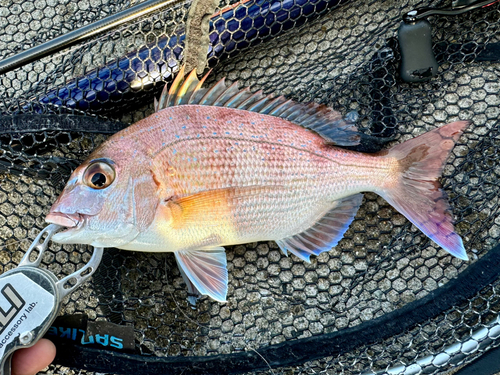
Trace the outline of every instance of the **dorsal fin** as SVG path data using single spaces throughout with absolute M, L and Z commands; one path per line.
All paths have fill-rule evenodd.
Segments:
M 282 118 L 298 125 L 315 131 L 332 144 L 344 146 L 353 146 L 359 144 L 360 136 L 352 120 L 342 118 L 341 114 L 324 105 L 315 103 L 303 104 L 287 99 L 282 96 L 276 97 L 264 94 L 261 90 L 254 93 L 247 87 L 240 91 L 237 81 L 227 88 L 224 77 L 209 89 L 201 87 L 210 72 L 205 75 L 202 79 L 198 80 L 195 68 L 186 78 L 184 74 L 184 65 L 180 70 L 170 88 L 165 87 L 155 108 L 158 111 L 168 107 L 186 104 L 191 104 L 226 107 L 250 111 Z

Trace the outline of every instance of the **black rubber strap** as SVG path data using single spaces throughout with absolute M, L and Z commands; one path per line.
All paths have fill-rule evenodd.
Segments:
M 496 347 L 498 348 L 493 349 L 482 355 L 477 359 L 467 366 L 454 373 L 456 375 L 491 375 L 500 373 L 500 347 Z
M 483 61 L 496 62 L 500 61 L 500 43 L 490 43 L 481 48 L 481 49 L 478 55 L 475 59 L 475 61 Z
M 436 54 L 436 58 L 439 63 L 450 62 L 500 62 L 500 42 L 495 43 L 481 44 L 472 41 L 470 42 L 461 44 L 442 42 L 437 43 L 434 47 L 434 53 Z
M 376 343 L 407 331 L 453 307 L 465 303 L 483 289 L 497 280 L 500 274 L 500 244 L 461 273 L 458 278 L 452 280 L 423 298 L 408 304 L 402 308 L 351 328 L 327 334 L 294 340 L 261 348 L 257 352 L 251 351 L 226 355 L 186 357 L 151 357 L 118 353 L 102 350 L 73 346 L 59 347 L 55 363 L 84 370 L 119 374 L 153 374 L 164 373 L 168 369 L 168 374 L 191 374 L 240 373 L 278 367 L 299 365 L 312 360 L 344 354 L 362 346 Z
M 20 114 L 18 115 L 0 115 L 0 134 L 12 134 L 31 133 L 43 131 L 70 131 L 92 133 L 112 134 L 128 126 L 122 122 L 104 119 L 94 116 L 63 114 L 64 115 L 50 114 Z

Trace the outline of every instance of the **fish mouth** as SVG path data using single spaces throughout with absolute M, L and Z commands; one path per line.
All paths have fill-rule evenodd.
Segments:
M 83 223 L 84 219 L 82 215 L 77 213 L 71 214 L 67 214 L 59 212 L 51 212 L 46 216 L 45 220 L 47 223 L 59 225 L 67 228 L 71 229 L 79 227 Z

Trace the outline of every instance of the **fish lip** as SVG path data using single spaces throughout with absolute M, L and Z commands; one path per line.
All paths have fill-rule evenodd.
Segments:
M 59 225 L 70 229 L 79 227 L 83 223 L 84 219 L 83 215 L 77 213 L 69 214 L 64 213 L 60 212 L 49 212 L 45 219 L 47 223 Z

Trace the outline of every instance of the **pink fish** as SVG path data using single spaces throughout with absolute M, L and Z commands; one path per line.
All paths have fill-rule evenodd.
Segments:
M 173 252 L 191 293 L 208 295 L 218 301 L 226 301 L 228 279 L 224 246 L 260 241 L 274 240 L 285 254 L 292 253 L 305 261 L 336 246 L 350 225 L 362 201 L 362 192 L 375 192 L 384 198 L 438 245 L 460 259 L 468 259 L 460 237 L 455 233 L 448 203 L 438 181 L 447 157 L 467 125 L 467 121 L 453 122 L 377 154 L 365 154 L 336 147 L 358 145 L 360 137 L 354 125 L 326 106 L 315 104 L 304 105 L 281 97 L 264 96 L 261 92 L 253 93 L 247 88 L 240 91 L 235 83 L 227 88 L 223 79 L 208 90 L 201 87 L 206 77 L 199 81 L 194 70 L 185 78 L 182 69 L 168 92 L 164 90 L 154 114 L 115 134 L 94 151 L 73 173 L 62 193 L 50 210 L 45 221 L 68 227 L 53 237 L 54 242 L 77 243 L 139 251 Z

